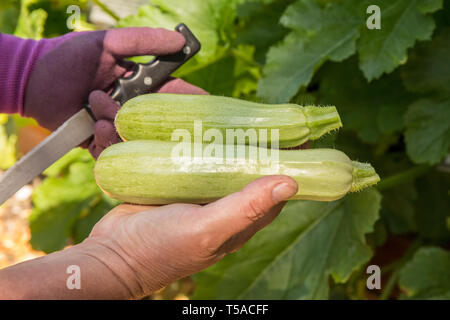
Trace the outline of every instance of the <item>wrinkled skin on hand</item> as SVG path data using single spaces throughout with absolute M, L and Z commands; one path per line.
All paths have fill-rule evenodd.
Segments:
M 150 207 L 127 205 L 118 206 L 100 220 L 84 243 L 89 250 L 89 254 L 93 255 L 112 271 L 126 287 L 131 297 L 138 298 L 149 294 L 181 278 L 197 272 L 217 262 L 230 253 L 239 249 L 258 231 L 273 221 L 279 214 L 286 200 L 297 192 L 297 183 L 287 176 L 268 176 L 256 180 L 248 185 L 241 191 L 204 206 L 188 204 L 175 204 L 158 207 Z
M 160 56 L 172 54 L 181 50 L 185 43 L 185 39 L 180 33 L 163 29 L 141 28 L 124 28 L 104 31 L 84 32 L 65 41 L 46 54 L 37 62 L 30 75 L 26 87 L 24 101 L 24 115 L 36 119 L 40 125 L 53 131 L 71 116 L 80 110 L 88 101 L 89 95 L 96 90 L 109 92 L 118 78 L 123 76 L 132 69 L 133 63 L 124 59 L 128 57 L 146 55 Z M 118 109 L 117 105 L 105 94 L 97 92 L 90 99 L 92 109 L 98 121 L 95 127 L 95 138 L 85 142 L 83 146 L 88 146 L 93 156 L 97 157 L 104 148 L 119 141 L 111 121 Z M 163 92 L 191 94 L 206 94 L 203 90 L 178 79 L 171 78 L 155 92 Z

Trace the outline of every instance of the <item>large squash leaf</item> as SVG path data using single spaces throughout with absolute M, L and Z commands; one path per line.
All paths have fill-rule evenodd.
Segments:
M 266 101 L 274 103 L 281 103 L 289 101 L 296 93 L 300 87 L 309 84 L 315 70 L 326 60 L 341 61 L 355 53 L 356 49 L 356 40 L 358 36 L 358 28 L 361 24 L 361 17 L 339 4 L 330 3 L 324 8 L 314 1 L 300 0 L 289 6 L 280 21 L 284 26 L 292 30 L 280 45 L 271 48 L 268 53 L 267 62 L 264 68 L 264 77 L 259 81 L 258 95 Z
M 450 299 L 450 253 L 442 249 L 434 247 L 419 249 L 413 258 L 402 270 L 400 275 L 399 286 L 407 293 L 402 298 L 413 299 L 430 299 L 434 300 L 441 299 L 447 300 Z
M 415 163 L 423 163 L 436 164 L 448 154 L 450 146 L 450 78 L 449 74 L 450 48 L 450 28 L 444 28 L 433 40 L 420 46 L 413 52 L 411 60 L 402 72 L 404 83 L 409 90 L 430 95 L 429 98 L 421 99 L 412 104 L 405 115 L 407 129 L 405 134 L 408 154 Z
M 34 249 L 49 253 L 63 248 L 69 244 L 81 242 L 87 236 L 94 225 L 102 216 L 118 203 L 104 195 L 96 184 L 93 173 L 94 161 L 86 150 L 74 149 L 46 171 L 47 177 L 40 186 L 33 191 L 33 200 L 34 208 L 29 218 L 31 231 L 31 243 Z
M 239 251 L 228 256 L 224 260 L 200 273 L 196 277 L 197 289 L 193 298 L 202 299 L 324 299 L 328 297 L 330 275 L 337 283 L 345 282 L 349 276 L 371 257 L 372 253 L 365 241 L 365 234 L 372 231 L 379 212 L 381 197 L 377 191 L 370 190 L 350 195 L 338 201 L 330 202 L 299 201 L 290 202 L 274 222 L 256 235 Z
M 410 56 L 409 62 L 402 71 L 403 82 L 408 89 L 414 92 L 425 93 L 432 93 L 440 95 L 446 94 L 450 94 L 450 28 L 446 27 L 430 42 L 425 42 L 417 47 Z
M 366 79 L 370 81 L 392 71 L 400 65 L 407 61 L 407 49 L 411 48 L 417 40 L 430 40 L 436 24 L 430 14 L 442 8 L 442 0 L 400 0 L 396 1 L 384 0 L 371 1 L 367 0 L 326 1 L 312 0 L 297 0 L 294 4 L 290 5 L 281 18 L 281 23 L 291 31 L 285 38 L 281 44 L 273 46 L 268 53 L 263 77 L 260 81 L 258 95 L 269 102 L 287 102 L 297 93 L 299 89 L 308 85 L 312 78 L 314 72 L 327 60 L 339 62 L 359 51 L 360 67 Z M 381 12 L 381 30 L 369 30 L 366 25 L 366 10 L 368 5 L 379 5 Z
M 199 0 L 187 1 L 165 0 L 152 0 L 151 4 L 142 6 L 139 10 L 139 14 L 130 16 L 120 21 L 118 25 L 120 27 L 140 26 L 155 27 L 160 27 L 173 30 L 175 26 L 182 22 L 188 26 L 200 41 L 202 45 L 200 52 L 182 69 L 182 73 L 178 73 L 178 76 L 191 72 L 207 64 L 211 63 L 222 55 L 224 51 L 222 46 L 227 44 L 231 35 L 231 30 L 236 13 L 236 0 Z
M 407 147 L 407 153 L 414 162 L 419 163 L 437 164 L 443 157 L 447 155 L 450 147 L 450 99 L 421 99 L 410 106 L 405 116 L 405 120 L 407 128 L 405 135 Z
M 361 37 L 359 48 L 360 66 L 368 80 L 378 78 L 384 73 L 390 73 L 398 66 L 407 62 L 407 49 L 412 48 L 416 40 L 428 40 L 431 38 L 435 25 L 433 18 L 428 15 L 442 8 L 442 0 L 379 0 L 370 2 L 379 6 L 381 11 L 381 29 L 377 30 L 370 30 L 364 27 Z
M 356 58 L 352 58 L 340 63 L 329 63 L 321 69 L 317 76 L 320 81 L 320 88 L 318 92 L 319 103 L 336 105 L 343 122 L 344 130 L 353 130 L 363 142 L 375 143 L 384 135 L 403 131 L 404 127 L 403 116 L 409 105 L 414 101 L 414 97 L 402 87 L 402 82 L 398 71 L 368 84 L 358 67 Z

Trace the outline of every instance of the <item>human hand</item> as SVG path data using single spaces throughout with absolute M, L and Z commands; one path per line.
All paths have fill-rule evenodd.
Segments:
M 163 29 L 139 28 L 125 28 L 103 31 L 85 32 L 75 35 L 59 44 L 38 60 L 28 79 L 24 97 L 24 115 L 36 119 L 40 125 L 50 130 L 54 130 L 86 104 L 90 93 L 95 90 L 107 92 L 111 90 L 117 78 L 121 77 L 131 70 L 134 64 L 123 59 L 130 56 L 150 55 L 158 56 L 172 54 L 181 50 L 185 43 L 185 39 L 180 33 Z M 114 116 L 118 108 L 106 94 L 96 93 L 91 99 L 93 111 L 98 120 L 95 129 L 95 138 L 83 144 L 88 147 L 95 157 L 99 155 L 103 148 L 113 143 L 120 141 L 112 127 L 110 119 Z M 203 90 L 178 79 L 171 79 L 155 92 L 164 92 L 194 94 L 205 94 Z
M 181 278 L 197 272 L 219 261 L 228 254 L 237 250 L 242 246 L 258 231 L 274 220 L 280 212 L 286 200 L 297 192 L 297 183 L 287 176 L 267 176 L 256 180 L 248 185 L 241 191 L 204 206 L 187 204 L 175 204 L 158 207 L 149 207 L 129 205 L 122 205 L 115 208 L 99 221 L 82 247 L 109 269 L 126 288 L 133 298 L 138 298 L 149 294 Z

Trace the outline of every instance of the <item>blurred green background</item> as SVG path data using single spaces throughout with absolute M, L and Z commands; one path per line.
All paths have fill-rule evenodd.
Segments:
M 0 31 L 26 38 L 55 37 L 71 31 L 67 28 L 68 6 L 77 5 L 81 10 L 81 20 L 75 31 L 114 27 L 143 26 L 173 28 L 180 22 L 185 22 L 202 42 L 202 51 L 175 74 L 213 94 L 231 96 L 254 101 L 325 105 L 335 105 L 342 117 L 344 128 L 313 143 L 311 148 L 328 147 L 343 150 L 354 160 L 371 162 L 383 179 L 378 186 L 331 203 L 304 201 L 291 202 L 276 221 L 258 234 L 240 250 L 214 266 L 194 276 L 196 287 L 192 298 L 259 299 L 446 299 L 450 298 L 450 163 L 450 0 L 199 0 L 183 1 L 167 0 L 135 1 L 3 0 L 0 5 Z M 97 221 L 117 203 L 103 194 L 95 184 L 92 171 L 94 162 L 86 150 L 75 149 L 47 170 L 33 187 L 32 210 L 29 219 L 32 248 L 50 253 L 83 240 Z M 0 114 L 0 169 L 6 169 L 48 134 L 31 120 Z M 380 265 L 382 272 L 381 290 L 368 290 L 366 267 L 371 264 Z M 381 30 L 368 30 L 366 8 L 374 3 L 381 8 Z M 192 283 L 183 279 L 165 298 L 178 296 L 172 291 L 182 290 L 184 296 L 192 294 Z

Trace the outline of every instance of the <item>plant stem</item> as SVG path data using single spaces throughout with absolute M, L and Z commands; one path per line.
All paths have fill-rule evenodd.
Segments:
M 409 247 L 402 257 L 398 260 L 391 264 L 383 268 L 382 273 L 384 274 L 388 272 L 393 271 L 386 285 L 379 298 L 379 300 L 387 300 L 390 298 L 391 294 L 397 283 L 402 269 L 405 264 L 409 261 L 422 244 L 421 239 L 416 239 Z
M 106 13 L 116 21 L 116 22 L 120 20 L 120 17 L 115 14 L 115 13 L 99 0 L 93 0 L 94 3 L 98 6 Z
M 386 285 L 379 298 L 379 300 L 388 300 L 394 288 L 397 283 L 399 276 L 399 271 L 402 269 L 397 269 L 399 270 L 394 271 L 390 277 Z
M 387 189 L 391 188 L 406 182 L 410 180 L 413 180 L 423 175 L 429 171 L 432 167 L 428 165 L 420 165 L 407 170 L 381 180 L 376 187 L 379 191 L 383 191 Z

